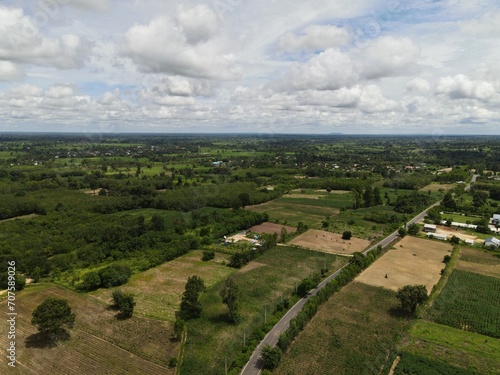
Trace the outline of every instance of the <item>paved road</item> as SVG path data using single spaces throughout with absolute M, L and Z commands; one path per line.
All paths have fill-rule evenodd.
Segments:
M 260 374 L 262 368 L 261 351 L 265 345 L 269 345 L 272 347 L 276 345 L 280 336 L 288 327 L 291 321 L 301 310 L 304 305 L 311 296 L 316 295 L 318 291 L 324 287 L 328 282 L 332 280 L 341 272 L 343 268 L 341 268 L 323 281 L 305 297 L 298 301 L 283 317 L 264 338 L 254 351 L 252 355 L 240 374 L 243 375 L 256 375 Z M 366 256 L 366 253 L 380 245 L 384 248 L 399 237 L 398 231 L 395 231 L 378 243 L 372 246 L 363 252 Z M 407 225 L 415 223 L 422 220 L 430 209 L 440 204 L 440 202 L 437 202 L 410 220 Z
M 478 176 L 479 178 L 479 175 L 478 174 L 474 174 L 472 177 L 471 182 L 467 184 L 467 185 L 464 189 L 464 191 L 469 191 L 471 187 L 472 184 L 476 182 Z

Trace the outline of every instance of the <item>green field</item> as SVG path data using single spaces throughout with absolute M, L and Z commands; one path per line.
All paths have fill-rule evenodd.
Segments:
M 406 374 L 401 369 L 409 368 L 411 363 L 416 362 L 413 356 L 418 357 L 422 362 L 429 361 L 436 361 L 441 367 L 450 366 L 456 366 L 462 371 L 469 369 L 475 371 L 480 374 L 496 374 L 500 364 L 500 340 L 475 333 L 469 332 L 439 324 L 419 320 L 411 327 L 409 339 L 404 342 L 402 360 L 398 366 L 398 370 L 395 374 Z M 455 372 L 447 372 L 451 375 Z M 422 372 L 422 374 L 427 374 L 427 372 Z
M 253 332 L 261 327 L 264 322 L 265 317 L 270 315 L 281 298 L 289 297 L 296 284 L 313 273 L 319 271 L 323 266 L 325 261 L 328 268 L 332 271 L 339 268 L 347 262 L 346 258 L 327 255 L 312 251 L 282 246 L 278 246 L 258 258 L 232 276 L 240 290 L 240 310 L 243 320 L 239 325 L 232 325 L 227 322 L 227 308 L 222 303 L 218 291 L 218 285 L 211 286 L 200 298 L 203 306 L 203 311 L 200 318 L 188 322 L 188 335 L 184 360 L 181 373 L 185 375 L 195 375 L 202 374 L 207 375 L 224 373 L 225 357 L 230 367 L 243 348 L 243 337 L 245 333 L 248 340 Z
M 500 337 L 500 279 L 494 277 L 486 276 L 460 270 L 455 270 L 450 276 L 446 285 L 443 290 L 427 313 L 428 318 L 438 323 L 465 330 L 479 333 L 493 337 Z
M 479 375 L 479 373 L 470 369 L 461 368 L 445 363 L 428 359 L 427 358 L 405 352 L 401 354 L 401 358 L 393 374 L 394 375 Z
M 321 307 L 317 314 L 299 335 L 289 350 L 283 357 L 281 363 L 275 372 L 277 375 L 302 374 L 328 375 L 333 374 L 352 374 L 367 375 L 378 374 L 381 369 L 390 367 L 389 358 L 395 347 L 397 339 L 408 327 L 409 323 L 405 317 L 398 317 L 395 313 L 397 305 L 397 300 L 394 292 L 380 288 L 356 282 L 352 282 L 335 295 Z

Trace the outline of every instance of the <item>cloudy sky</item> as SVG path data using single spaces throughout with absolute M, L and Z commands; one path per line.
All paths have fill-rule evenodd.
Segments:
M 500 134 L 500 5 L 498 0 L 387 1 L 367 0 L 200 0 L 196 1 L 134 0 L 8 0 L 0 2 L 0 131 L 163 132 L 247 132 L 263 134 L 287 133 L 414 134 Z

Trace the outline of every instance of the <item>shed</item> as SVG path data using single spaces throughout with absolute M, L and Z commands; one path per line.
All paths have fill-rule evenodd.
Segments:
M 475 243 L 475 241 L 471 239 L 465 239 L 465 243 L 468 245 L 473 246 Z
M 437 226 L 433 224 L 425 224 L 423 230 L 428 233 L 435 233 L 437 228 Z
M 447 234 L 441 233 L 427 233 L 427 236 L 430 238 L 434 238 L 440 240 L 446 241 L 448 236 Z
M 488 238 L 484 241 L 484 245 L 487 247 L 493 246 L 495 247 L 499 247 L 500 245 L 500 240 L 494 237 L 490 237 L 492 238 Z

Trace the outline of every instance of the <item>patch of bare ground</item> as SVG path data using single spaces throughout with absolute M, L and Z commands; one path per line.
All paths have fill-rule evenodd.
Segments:
M 292 233 L 296 231 L 295 227 L 288 226 L 274 223 L 267 222 L 259 225 L 254 226 L 249 229 L 250 232 L 258 233 L 261 234 L 261 233 L 272 234 L 276 233 L 279 235 L 284 227 L 288 233 Z
M 362 282 L 370 285 L 379 286 L 396 291 L 400 288 L 406 285 L 425 285 L 429 293 L 434 285 L 438 282 L 441 276 L 441 271 L 445 266 L 443 262 L 444 255 L 450 255 L 452 248 L 450 244 L 408 236 L 394 245 L 394 249 L 390 250 L 357 277 L 356 281 Z
M 312 229 L 296 237 L 287 244 L 289 244 L 303 247 L 315 250 L 332 254 L 341 254 L 346 255 L 361 251 L 371 244 L 369 241 L 362 239 L 354 238 L 354 237 L 349 240 L 343 240 L 341 234 Z

